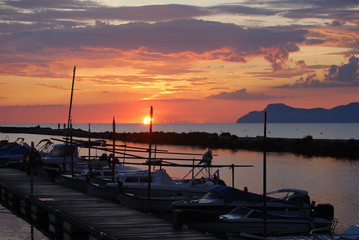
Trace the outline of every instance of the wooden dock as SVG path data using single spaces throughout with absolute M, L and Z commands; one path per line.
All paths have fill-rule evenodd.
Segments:
M 30 194 L 30 188 L 31 176 L 17 169 L 4 168 L 0 168 L 0 201 L 5 205 L 42 229 L 47 230 L 51 238 L 56 239 L 89 239 L 87 240 L 106 239 L 112 240 L 119 239 L 158 239 L 216 239 L 211 237 L 186 228 L 175 228 L 171 223 L 153 216 L 127 208 L 113 202 L 85 194 L 63 186 L 39 177 L 34 176 L 34 182 L 33 195 Z

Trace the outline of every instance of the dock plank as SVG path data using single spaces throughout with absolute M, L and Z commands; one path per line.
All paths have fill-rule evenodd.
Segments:
M 21 198 L 26 200 L 67 221 L 86 231 L 93 236 L 100 236 L 101 239 L 194 239 L 216 239 L 210 236 L 185 228 L 176 229 L 171 223 L 147 214 L 130 209 L 111 201 L 88 195 L 36 176 L 34 178 L 34 196 L 30 196 L 30 176 L 19 170 L 7 168 L 0 168 L 0 187 L 5 189 Z

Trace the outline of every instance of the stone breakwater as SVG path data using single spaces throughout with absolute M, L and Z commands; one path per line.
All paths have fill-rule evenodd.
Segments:
M 350 139 L 346 140 L 337 140 L 313 139 L 310 135 L 300 139 L 284 138 L 269 138 L 265 139 L 261 136 L 255 137 L 238 137 L 229 133 L 223 133 L 219 134 L 215 133 L 197 132 L 184 133 L 164 132 L 152 132 L 151 139 L 152 144 L 178 145 L 193 146 L 204 148 L 218 149 L 219 148 L 235 150 L 241 149 L 245 150 L 260 151 L 266 150 L 268 152 L 284 152 L 307 156 L 322 156 L 333 157 L 341 159 L 359 160 L 359 140 Z M 61 136 L 66 136 L 66 131 L 62 129 L 58 129 L 35 127 L 0 127 L 0 132 L 7 133 L 20 133 L 37 134 Z M 115 133 L 115 139 L 128 142 L 139 143 L 149 143 L 149 132 L 141 132 L 139 133 Z M 113 132 L 95 132 L 91 133 L 91 138 L 96 138 L 113 140 Z M 71 134 L 75 137 L 88 137 L 89 132 L 78 129 L 73 129 Z

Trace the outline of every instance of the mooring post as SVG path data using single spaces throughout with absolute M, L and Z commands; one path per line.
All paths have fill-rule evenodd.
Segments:
M 88 134 L 89 132 L 88 141 L 89 141 L 88 146 L 88 162 L 89 173 L 90 177 L 92 174 L 91 159 L 91 135 L 90 122 L 88 125 Z
M 234 189 L 234 164 L 231 164 L 232 174 L 232 186 Z
M 30 196 L 33 196 L 34 195 L 33 190 L 34 186 L 33 188 L 34 181 L 33 176 L 33 166 L 32 159 L 29 159 L 30 171 L 31 178 L 30 189 Z M 34 143 L 32 140 L 31 145 L 31 151 L 34 151 Z
M 149 134 L 149 148 L 148 169 L 148 199 L 152 198 L 151 197 L 151 160 L 152 162 L 151 157 L 152 137 L 152 133 L 153 115 L 153 108 L 151 105 L 150 112 L 150 117 Z
M 112 148 L 113 154 L 112 152 L 113 156 L 112 160 L 113 160 L 111 167 L 112 165 L 112 181 L 115 181 L 115 163 L 116 165 L 115 156 L 115 141 L 116 129 L 115 118 L 113 115 L 113 150 Z M 110 160 L 111 162 L 111 159 Z
M 263 208 L 264 226 L 264 238 L 267 238 L 267 204 L 266 181 L 267 176 L 266 171 L 267 166 L 266 165 L 266 136 L 267 112 L 264 112 L 264 132 L 263 151 L 263 197 L 264 199 L 263 204 Z

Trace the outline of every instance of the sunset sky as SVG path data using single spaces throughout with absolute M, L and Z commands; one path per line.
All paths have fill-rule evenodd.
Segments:
M 172 1 L 100 0 L 96 1 L 56 0 L 2 0 L 0 4 L 0 123 L 67 123 L 73 69 L 76 64 L 75 87 L 73 101 L 72 118 L 74 123 L 111 123 L 114 116 L 117 123 L 140 123 L 153 106 L 155 123 L 233 123 L 241 116 L 253 110 L 262 111 L 269 103 L 281 103 L 300 108 L 329 108 L 359 101 L 359 0 L 264 0 L 224 1 L 220 0 Z

